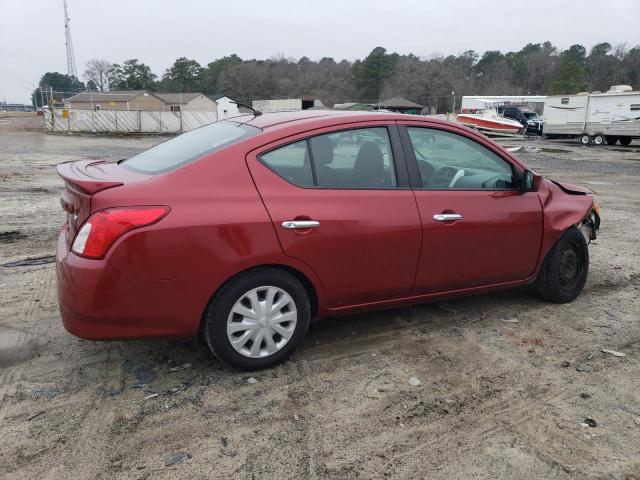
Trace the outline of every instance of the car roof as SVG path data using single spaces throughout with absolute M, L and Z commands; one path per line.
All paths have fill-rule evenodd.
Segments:
M 428 122 L 432 124 L 448 124 L 448 122 L 422 116 L 409 114 L 362 111 L 307 110 L 303 111 L 267 113 L 254 117 L 250 114 L 232 118 L 227 120 L 242 123 L 262 129 L 271 131 L 281 128 L 289 128 L 297 124 L 307 127 L 317 124 L 317 126 L 336 125 L 356 122 L 377 121 L 385 121 L 390 122 L 406 120 Z

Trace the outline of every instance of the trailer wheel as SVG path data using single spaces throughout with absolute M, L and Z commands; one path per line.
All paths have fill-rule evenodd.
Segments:
M 596 134 L 593 138 L 592 140 L 595 145 L 599 146 L 604 144 L 605 142 L 605 138 L 604 136 L 600 134 Z
M 628 146 L 631 143 L 632 139 L 633 138 L 629 137 L 623 136 L 625 137 L 620 137 L 619 140 L 620 144 L 624 146 Z
M 580 136 L 580 143 L 583 145 L 588 145 L 591 143 L 591 139 L 590 135 L 586 134 L 584 134 Z
M 605 136 L 606 143 L 609 145 L 615 145 L 618 141 L 619 137 L 617 136 Z

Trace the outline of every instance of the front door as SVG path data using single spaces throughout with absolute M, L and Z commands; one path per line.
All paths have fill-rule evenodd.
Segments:
M 409 187 L 396 127 L 389 128 L 377 125 L 339 131 L 325 129 L 316 133 L 292 137 L 249 154 L 247 160 L 251 173 L 272 220 L 285 254 L 304 262 L 318 274 L 323 284 L 330 309 L 404 297 L 412 291 L 418 261 L 421 237 L 421 225 L 413 194 Z
M 538 195 L 534 192 L 522 193 L 517 186 L 516 166 L 493 150 L 461 132 L 407 125 L 402 131 L 406 145 L 410 151 L 407 155 L 419 174 L 419 185 L 414 190 L 423 228 L 422 252 L 416 279 L 414 295 L 446 292 L 475 287 L 493 285 L 526 279 L 534 272 L 539 255 L 543 230 L 543 212 Z

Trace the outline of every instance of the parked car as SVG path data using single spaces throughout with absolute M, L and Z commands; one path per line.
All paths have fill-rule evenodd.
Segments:
M 545 300 L 569 303 L 580 293 L 586 281 L 589 262 L 588 244 L 599 224 L 599 212 L 589 189 L 544 179 L 511 154 L 481 134 L 460 125 L 411 115 L 355 112 L 308 111 L 236 117 L 190 131 L 123 161 L 86 160 L 60 164 L 57 170 L 66 183 L 60 201 L 68 216 L 60 233 L 57 250 L 59 304 L 64 327 L 74 335 L 88 339 L 128 339 L 146 337 L 193 337 L 201 335 L 217 358 L 228 365 L 241 369 L 259 369 L 282 362 L 301 344 L 312 319 L 401 306 L 528 285 Z
M 507 105 L 507 106 L 498 107 L 498 112 L 504 116 L 504 117 L 513 119 L 521 123 L 525 129 L 526 133 L 534 135 L 542 135 L 543 129 L 543 119 L 531 108 L 524 106 L 511 106 Z

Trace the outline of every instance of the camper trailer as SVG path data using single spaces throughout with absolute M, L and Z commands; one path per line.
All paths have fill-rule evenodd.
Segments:
M 640 91 L 633 91 L 629 85 L 616 85 L 606 92 L 581 93 L 574 95 L 550 96 L 546 99 L 543 116 L 544 120 L 544 132 L 548 138 L 569 137 L 578 137 L 583 145 L 591 144 L 598 145 L 605 143 L 612 145 L 618 142 L 622 145 L 629 145 L 633 138 L 640 138 Z

